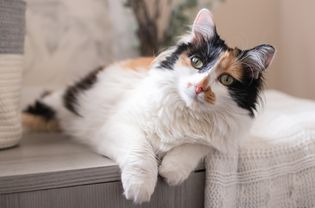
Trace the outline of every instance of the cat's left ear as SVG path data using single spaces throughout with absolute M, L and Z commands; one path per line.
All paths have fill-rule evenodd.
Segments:
M 243 63 L 250 68 L 252 73 L 253 73 L 253 78 L 257 79 L 258 77 L 259 79 L 259 74 L 268 68 L 268 67 L 271 63 L 274 57 L 275 52 L 275 48 L 272 46 L 267 44 L 263 44 L 249 50 L 246 50 L 242 57 L 241 58 Z
M 201 35 L 203 38 L 210 39 L 213 37 L 216 31 L 215 30 L 215 26 L 212 15 L 210 11 L 206 9 L 201 9 L 198 13 L 195 19 L 192 27 L 192 31 L 194 36 L 197 37 Z

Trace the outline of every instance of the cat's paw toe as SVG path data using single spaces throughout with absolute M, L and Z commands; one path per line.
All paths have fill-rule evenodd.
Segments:
M 173 186 L 181 184 L 181 183 L 189 177 L 191 171 L 184 167 L 182 167 L 175 163 L 168 161 L 163 161 L 159 168 L 159 174 L 165 179 L 168 184 Z
M 132 184 L 127 187 L 123 188 L 125 189 L 124 194 L 127 200 L 132 200 L 137 204 L 141 204 L 141 203 L 150 201 L 151 196 L 153 192 L 147 188 L 144 184 Z
M 129 200 L 133 200 L 136 204 L 141 204 L 141 203 L 150 201 L 150 199 L 154 191 L 155 185 L 156 180 L 152 179 L 147 179 L 136 177 L 125 177 L 122 181 L 124 190 L 124 193 L 125 197 Z

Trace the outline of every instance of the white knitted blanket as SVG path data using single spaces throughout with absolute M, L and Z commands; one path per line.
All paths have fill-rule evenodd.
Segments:
M 250 137 L 242 142 L 240 149 L 236 154 L 225 155 L 215 152 L 209 155 L 206 160 L 206 175 L 205 208 L 229 208 L 233 207 L 244 208 L 258 208 L 262 207 L 275 208 L 311 208 L 315 207 L 315 102 L 294 98 L 284 94 L 274 91 L 266 91 L 265 97 L 264 111 L 258 116 L 252 129 Z

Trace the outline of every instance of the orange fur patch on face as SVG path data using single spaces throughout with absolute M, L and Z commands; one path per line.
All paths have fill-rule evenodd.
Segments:
M 207 77 L 203 79 L 195 86 L 202 87 L 200 88 L 204 89 L 204 97 L 205 101 L 211 104 L 214 104 L 215 100 L 215 95 L 211 89 L 208 85 L 209 81 Z
M 218 75 L 222 75 L 220 74 L 225 73 L 232 75 L 231 76 L 238 80 L 241 80 L 243 72 L 242 70 L 241 63 L 238 61 L 234 51 L 232 50 L 233 51 L 228 51 L 224 53 L 221 57 L 219 61 L 219 63 L 216 69 Z
M 149 70 L 152 63 L 154 59 L 154 57 L 141 57 L 139 58 L 131 59 L 121 62 L 121 66 L 127 69 L 136 70 L 142 70 L 144 69 Z
M 208 84 L 209 82 L 207 77 L 203 79 L 196 85 L 201 87 L 205 90 L 207 90 Z
M 192 67 L 190 58 L 188 57 L 186 53 L 184 53 L 179 56 L 179 61 L 183 66 Z
M 214 104 L 215 100 L 215 95 L 211 89 L 212 88 L 208 88 L 204 93 L 205 97 L 204 96 L 205 101 L 211 104 Z

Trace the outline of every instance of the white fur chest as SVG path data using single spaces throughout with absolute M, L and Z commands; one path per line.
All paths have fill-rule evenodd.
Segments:
M 212 146 L 218 149 L 227 148 L 224 146 L 232 144 L 234 147 L 234 141 L 227 141 L 230 139 L 234 139 L 233 136 L 238 136 L 231 130 L 233 125 L 235 125 L 232 119 L 228 120 L 221 118 L 216 115 L 196 113 L 192 114 L 187 108 L 178 104 L 171 102 L 168 103 L 162 102 L 160 103 L 155 103 L 152 107 L 151 116 L 146 118 L 151 122 L 147 122 L 144 126 L 148 139 L 152 141 L 155 146 L 162 152 L 167 151 L 176 146 L 187 143 L 194 143 Z

